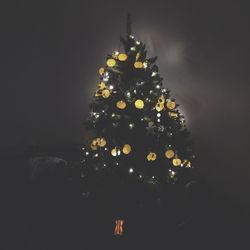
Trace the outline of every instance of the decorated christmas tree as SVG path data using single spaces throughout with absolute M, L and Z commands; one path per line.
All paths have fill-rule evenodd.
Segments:
M 160 75 L 156 63 L 157 57 L 148 57 L 145 44 L 134 37 L 131 32 L 131 22 L 128 16 L 126 37 L 120 39 L 123 46 L 123 51 L 115 51 L 108 55 L 105 61 L 105 65 L 99 69 L 100 79 L 90 107 L 90 113 L 85 124 L 89 139 L 88 143 L 83 149 L 83 156 L 82 160 L 83 168 L 83 183 L 94 195 L 99 193 L 110 209 L 116 210 L 117 216 L 124 217 L 124 211 L 128 211 L 129 204 L 144 203 L 163 194 L 166 187 L 170 185 L 184 185 L 189 180 L 194 158 L 189 137 L 189 133 L 185 125 L 185 120 L 179 109 L 175 99 L 171 97 L 170 92 L 163 84 L 163 79 Z

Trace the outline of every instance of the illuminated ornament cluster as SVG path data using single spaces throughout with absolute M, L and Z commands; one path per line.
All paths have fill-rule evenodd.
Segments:
M 147 160 L 150 161 L 155 161 L 157 157 L 156 153 L 152 152 L 150 152 L 147 156 Z
M 123 154 L 127 155 L 131 153 L 132 149 L 130 145 L 129 144 L 125 144 L 122 149 Z M 115 157 L 120 156 L 121 152 L 121 150 L 117 147 L 113 148 L 111 151 L 111 155 Z
M 116 107 L 119 109 L 125 109 L 126 107 L 126 102 L 122 100 L 121 100 L 116 103 Z
M 144 108 L 144 104 L 143 100 L 139 99 L 134 102 L 136 103 L 134 103 L 136 108 L 139 109 L 143 109 Z
M 175 102 L 170 100 L 167 100 L 166 105 L 169 110 L 171 110 L 175 108 L 176 106 Z
M 159 97 L 157 103 L 155 107 L 158 112 L 162 111 L 164 108 L 165 99 L 163 95 Z
M 106 142 L 105 138 L 95 138 L 97 139 L 93 139 L 93 140 L 90 147 L 91 147 L 92 150 L 97 150 L 98 147 L 105 147 L 107 142 Z

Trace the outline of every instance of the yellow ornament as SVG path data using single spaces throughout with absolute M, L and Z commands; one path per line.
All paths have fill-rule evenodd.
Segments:
M 102 66 L 99 70 L 99 74 L 102 75 L 104 74 L 105 70 Z
M 99 89 L 102 90 L 106 88 L 106 86 L 104 82 L 100 82 L 98 85 Z
M 158 112 L 162 111 L 164 108 L 164 103 L 162 103 L 158 102 L 155 107 Z
M 116 65 L 116 61 L 113 59 L 108 59 L 107 61 L 107 65 L 110 67 L 114 67 Z
M 158 99 L 158 103 L 163 103 L 164 105 L 165 99 L 163 95 L 162 94 Z
M 122 100 L 118 101 L 116 104 L 117 108 L 121 109 L 125 109 L 126 107 L 126 102 L 125 102 Z
M 147 156 L 147 160 L 150 161 L 155 161 L 157 157 L 156 153 L 150 152 Z
M 90 145 L 92 146 L 90 146 L 92 150 L 97 150 L 97 146 L 92 144 Z
M 170 149 L 168 149 L 165 153 L 166 158 L 170 159 L 174 157 L 174 151 Z
M 134 63 L 134 67 L 137 68 L 143 68 L 143 63 L 139 61 L 137 61 Z
M 179 115 L 175 112 L 168 112 L 169 116 L 173 118 L 175 118 Z
M 116 147 L 111 150 L 111 155 L 115 157 L 120 155 L 121 153 L 120 149 L 119 149 Z
M 126 155 L 130 153 L 131 151 L 132 150 L 130 145 L 128 144 L 126 144 L 124 145 L 122 150 L 125 155 L 126 153 Z
M 139 99 L 135 101 L 135 107 L 138 109 L 143 109 L 144 105 L 144 104 L 143 100 Z
M 127 59 L 127 55 L 125 53 L 121 53 L 121 55 L 120 53 L 118 57 L 119 61 L 126 61 Z
M 107 98 L 110 96 L 110 91 L 108 89 L 104 89 L 102 92 L 102 97 L 106 99 Z
M 103 147 L 105 147 L 107 142 L 106 142 L 105 138 L 97 138 L 97 140 L 98 146 Z
M 96 91 L 95 96 L 100 96 L 103 95 L 99 92 L 101 91 Z
M 174 158 L 172 161 L 173 165 L 177 167 L 181 165 L 181 160 L 178 158 Z
M 173 109 L 174 109 L 176 105 L 174 101 L 169 101 L 171 100 L 167 101 L 166 105 L 168 109 L 172 110 Z

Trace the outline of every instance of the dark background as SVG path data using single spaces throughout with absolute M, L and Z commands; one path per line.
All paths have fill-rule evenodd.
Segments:
M 13 243 L 16 238 L 33 238 L 28 234 L 23 237 L 16 228 L 17 223 L 22 230 L 25 220 L 22 215 L 31 197 L 26 160 L 39 152 L 48 155 L 53 155 L 76 160 L 79 155 L 78 148 L 83 141 L 83 129 L 82 124 L 88 112 L 88 104 L 98 83 L 98 68 L 105 64 L 106 54 L 121 47 L 119 36 L 125 34 L 125 20 L 127 11 L 131 11 L 133 18 L 133 29 L 135 36 L 145 42 L 151 55 L 159 55 L 158 65 L 165 80 L 165 86 L 171 90 L 185 116 L 194 140 L 200 184 L 195 193 L 195 216 L 180 236 L 189 238 L 187 249 L 191 249 L 199 237 L 201 242 L 209 242 L 214 249 L 248 249 L 249 225 L 250 192 L 249 129 L 250 121 L 248 100 L 250 87 L 249 58 L 250 37 L 249 20 L 249 5 L 242 1 L 93 1 L 11 1 L 1 2 L 0 15 L 1 39 L 0 109 L 1 115 L 1 136 L 0 145 L 3 159 L 1 168 L 6 171 L 7 178 L 3 175 L 8 186 L 6 190 L 7 206 L 6 212 L 10 213 L 11 223 L 7 220 L 9 236 L 8 241 Z M 44 239 L 38 239 L 33 242 L 32 249 L 46 249 L 46 246 L 33 247 Z M 71 184 L 70 190 L 78 190 L 77 185 Z M 58 208 L 61 204 L 59 201 L 53 205 Z M 26 214 L 32 213 L 30 208 Z M 207 245 L 203 243 L 202 250 Z

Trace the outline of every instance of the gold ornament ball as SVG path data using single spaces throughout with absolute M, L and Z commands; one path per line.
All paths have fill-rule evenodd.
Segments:
M 120 55 L 119 53 L 118 60 L 121 61 L 126 61 L 127 59 L 127 55 L 125 53 L 121 53 Z
M 158 102 L 155 107 L 158 112 L 162 111 L 164 108 L 164 103 L 160 102 Z
M 178 158 L 174 158 L 172 161 L 173 165 L 177 167 L 181 165 L 181 160 Z
M 144 105 L 144 104 L 143 100 L 139 99 L 135 101 L 135 107 L 138 109 L 143 109 Z
M 134 64 L 135 69 L 136 68 L 140 68 L 138 69 L 143 68 L 143 63 L 139 61 L 136 61 Z
M 120 155 L 121 153 L 120 149 L 119 149 L 116 147 L 111 150 L 111 155 L 115 157 Z
M 104 82 L 100 82 L 98 85 L 99 89 L 102 90 L 106 88 L 106 86 Z
M 110 91 L 108 89 L 104 89 L 102 92 L 102 97 L 105 98 L 109 98 L 110 94 Z
M 150 161 L 155 161 L 157 157 L 156 153 L 150 152 L 147 156 L 147 160 Z
M 96 91 L 95 94 L 95 96 L 101 96 L 103 94 L 99 92 L 101 91 Z
M 164 105 L 165 99 L 163 95 L 158 98 L 158 103 L 163 103 Z
M 116 104 L 117 108 L 121 109 L 125 109 L 126 107 L 126 102 L 125 102 L 122 100 L 118 101 Z
M 132 150 L 130 145 L 128 144 L 126 144 L 124 145 L 122 150 L 125 155 L 126 153 L 126 155 L 130 153 L 131 151 Z
M 166 158 L 170 159 L 174 157 L 174 151 L 170 149 L 168 149 L 165 153 Z
M 169 110 L 170 108 L 170 110 L 174 109 L 176 105 L 174 101 L 168 101 L 166 105 Z
M 97 150 L 97 145 L 95 144 L 93 144 L 93 141 L 90 146 L 92 150 Z
M 105 138 L 100 138 L 96 139 L 98 140 L 98 146 L 103 147 L 105 147 L 107 142 L 106 142 Z
M 99 70 L 99 74 L 102 75 L 104 74 L 105 70 L 102 66 Z
M 110 67 L 114 67 L 116 65 L 116 61 L 113 59 L 108 59 L 107 61 L 107 65 Z

